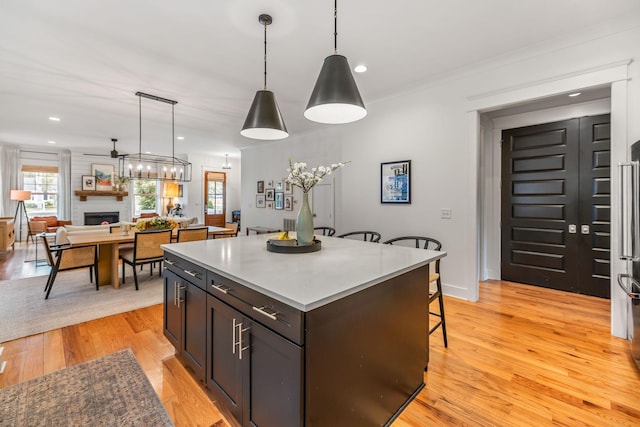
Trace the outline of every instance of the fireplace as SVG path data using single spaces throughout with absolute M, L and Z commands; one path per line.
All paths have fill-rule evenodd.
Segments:
M 105 221 L 109 223 L 115 223 L 119 222 L 119 211 L 113 212 L 84 212 L 84 225 L 98 225 Z

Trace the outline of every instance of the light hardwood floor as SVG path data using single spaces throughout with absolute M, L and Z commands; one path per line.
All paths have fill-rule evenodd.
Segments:
M 439 330 L 431 336 L 429 370 L 425 375 L 425 388 L 394 423 L 393 427 L 454 425 L 487 426 L 636 426 L 640 425 L 640 375 L 630 356 L 628 341 L 610 336 L 609 328 L 609 301 L 600 299 L 500 281 L 489 281 L 480 284 L 480 302 L 473 303 L 445 297 L 449 344 L 449 348 L 444 350 Z M 8 361 L 7 371 L 0 378 L 0 388 L 126 348 L 131 347 L 176 426 L 227 426 L 226 422 L 199 386 L 173 357 L 173 350 L 162 334 L 162 306 L 158 305 L 5 343 L 4 359 Z M 21 265 L 30 248 L 23 244 L 0 265 L 0 280 L 25 274 L 42 274 L 44 269 Z

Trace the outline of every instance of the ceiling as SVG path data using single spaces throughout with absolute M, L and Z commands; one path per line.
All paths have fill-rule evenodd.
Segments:
M 110 138 L 118 138 L 119 152 L 150 151 L 157 155 L 172 151 L 171 105 L 143 99 L 140 118 L 137 91 L 179 101 L 175 108 L 175 136 L 183 136 L 175 145 L 175 153 L 196 152 L 237 157 L 241 148 L 265 142 L 243 138 L 239 133 L 256 90 L 263 89 L 263 28 L 258 22 L 259 13 L 272 14 L 274 23 L 268 28 L 268 88 L 275 93 L 290 134 L 294 135 L 327 126 L 308 121 L 302 115 L 324 58 L 333 53 L 333 2 L 289 0 L 108 0 L 0 0 L 0 142 L 51 148 L 47 141 L 56 141 L 55 147 L 104 152 L 111 150 Z M 640 0 L 541 0 L 531 1 L 495 0 L 394 0 L 351 0 L 338 3 L 338 53 L 347 56 L 351 66 L 367 64 L 368 72 L 354 75 L 366 104 L 493 59 L 581 36 L 616 32 L 640 16 Z M 48 120 L 49 116 L 60 117 L 59 123 Z

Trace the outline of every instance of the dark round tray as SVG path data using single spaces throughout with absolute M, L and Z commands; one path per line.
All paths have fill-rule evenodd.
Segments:
M 278 253 L 296 254 L 297 253 L 307 253 L 319 251 L 321 248 L 321 240 L 314 240 L 311 245 L 303 246 L 297 246 L 297 240 L 293 239 L 289 240 L 271 240 L 267 240 L 267 251 Z

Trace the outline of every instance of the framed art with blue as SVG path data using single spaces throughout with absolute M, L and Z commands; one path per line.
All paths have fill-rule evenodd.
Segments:
M 381 163 L 381 176 L 380 191 L 381 203 L 386 204 L 411 204 L 411 160 L 398 161 Z

